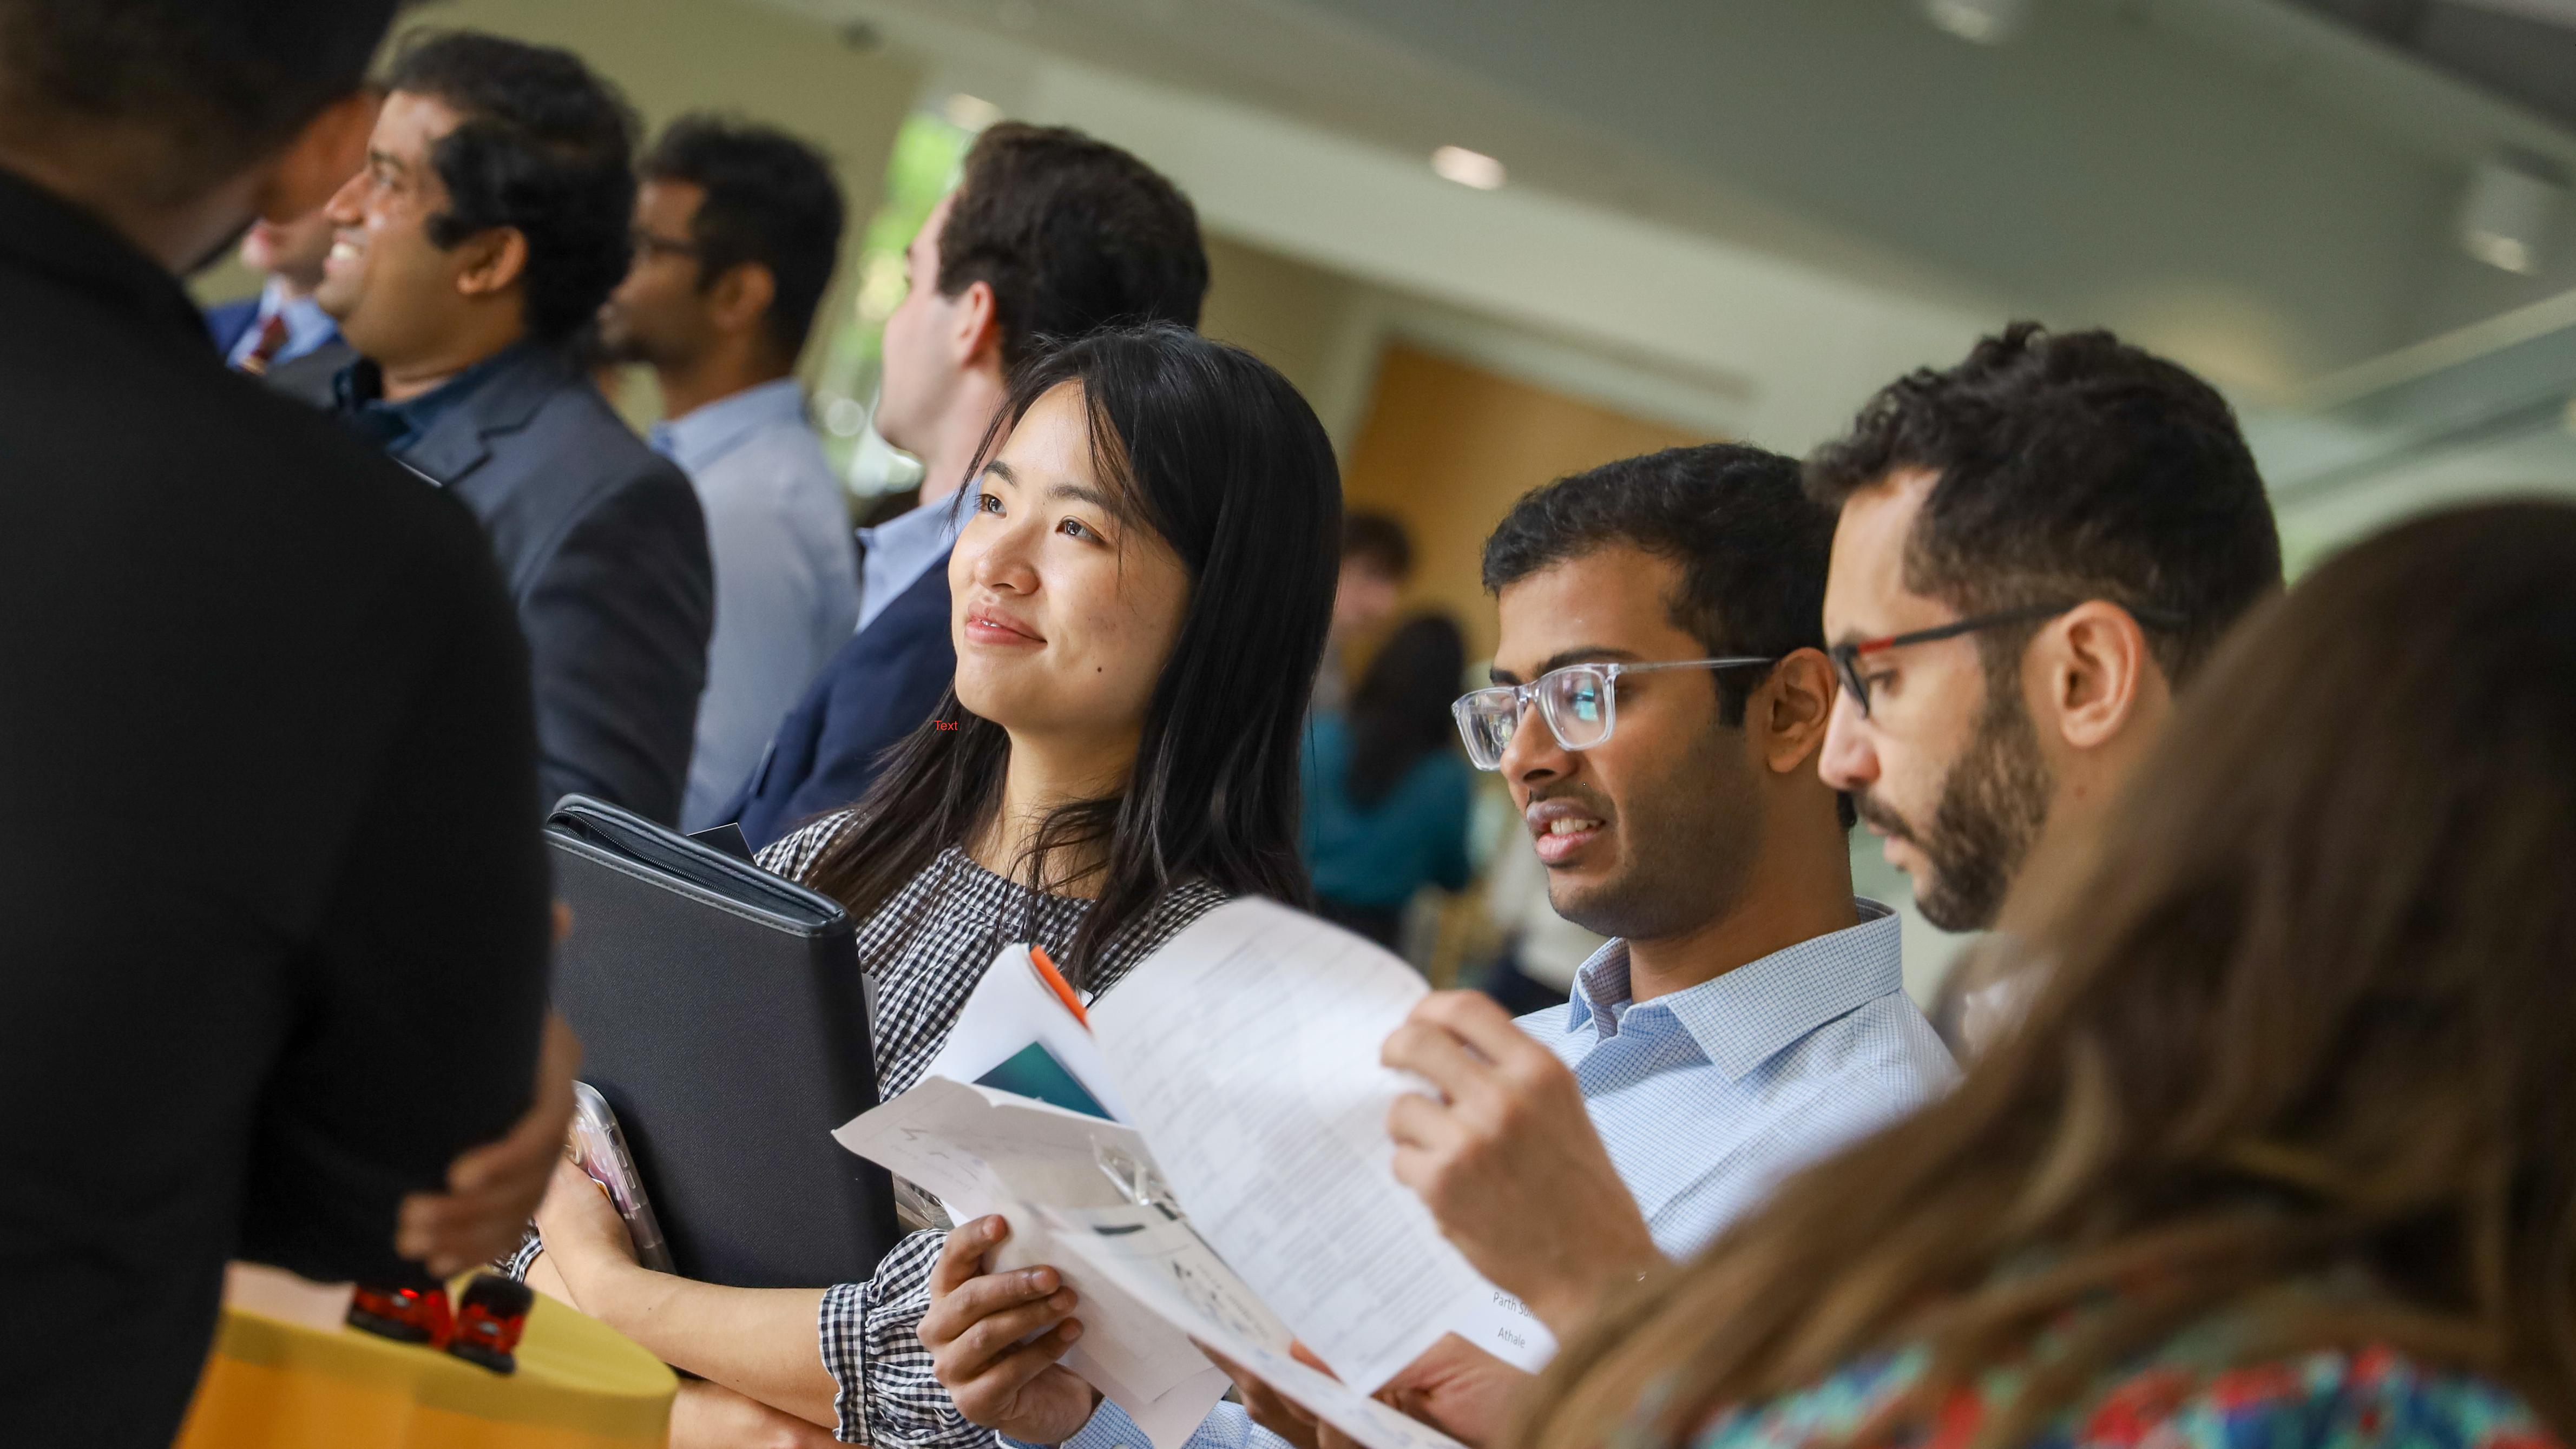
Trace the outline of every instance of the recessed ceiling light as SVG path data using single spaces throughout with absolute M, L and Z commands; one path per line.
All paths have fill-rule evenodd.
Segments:
M 943 113 L 951 122 L 968 131 L 980 131 L 1001 120 L 1004 113 L 1000 107 L 982 98 L 960 91 L 949 96 L 942 106 Z
M 2459 217 L 2458 236 L 2463 249 L 2477 260 L 2506 271 L 2525 275 L 2537 270 L 2548 232 L 2567 194 L 2565 182 L 2539 162 L 2512 155 L 2498 155 L 2481 162 L 2473 172 Z
M 1431 169 L 1444 178 L 1476 189 L 1493 190 L 1505 185 L 1506 169 L 1496 158 L 1458 146 L 1441 146 L 1431 154 Z
M 2032 0 L 1923 0 L 1923 12 L 1933 24 L 1954 36 L 1980 44 L 2001 45 L 2018 32 L 2028 17 Z

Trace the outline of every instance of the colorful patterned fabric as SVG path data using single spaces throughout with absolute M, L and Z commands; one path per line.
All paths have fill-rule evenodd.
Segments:
M 2027 1442 L 2028 1449 L 2561 1449 L 2561 1444 L 2518 1396 L 2484 1379 L 2427 1365 L 2386 1347 L 2312 1353 L 2253 1364 L 2233 1364 L 2224 1352 L 2224 1329 L 2182 1335 L 2143 1363 L 2105 1380 L 2094 1394 Z M 1870 1356 L 1807 1390 L 1721 1417 L 1696 1439 L 1694 1449 L 1810 1449 L 1843 1441 L 1917 1384 L 1929 1357 L 1920 1349 Z M 2016 1368 L 1995 1370 L 1943 1402 L 1931 1429 L 1895 1441 L 1908 1449 L 1964 1449 L 2017 1396 L 2025 1373 Z

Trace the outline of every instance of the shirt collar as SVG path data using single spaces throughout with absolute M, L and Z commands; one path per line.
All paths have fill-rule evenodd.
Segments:
M 334 390 L 341 410 L 360 431 L 380 442 L 389 451 L 398 453 L 424 437 L 437 420 L 470 400 L 485 383 L 528 353 L 534 345 L 523 341 L 457 372 L 436 388 L 400 403 L 383 401 L 381 374 L 375 363 L 362 359 L 341 370 L 334 379 Z
M 953 495 L 936 503 L 921 505 L 882 524 L 856 531 L 869 556 L 896 565 L 912 560 L 927 561 L 946 551 L 966 516 Z
M 1615 938 L 1593 954 L 1578 971 L 1564 1029 L 1569 1033 L 1588 1028 L 1604 1038 L 1618 1033 L 1643 1013 L 1665 1012 L 1691 1036 L 1711 1065 L 1738 1079 L 1814 1029 L 1877 998 L 1902 991 L 1901 925 L 1892 909 L 1871 900 L 1857 899 L 1858 925 L 1809 939 L 1741 966 L 1707 982 L 1639 1005 L 1632 1003 L 1627 941 Z
M 780 423 L 804 424 L 805 402 L 800 383 L 792 376 L 760 384 L 700 406 L 679 417 L 654 424 L 647 434 L 650 445 L 688 472 L 696 474 L 744 442 L 757 430 Z
M 288 297 L 286 284 L 281 278 L 273 276 L 263 285 L 250 332 L 254 333 L 272 316 L 282 316 L 287 328 L 286 342 L 279 352 L 280 357 L 309 351 L 334 335 L 337 324 L 311 295 Z

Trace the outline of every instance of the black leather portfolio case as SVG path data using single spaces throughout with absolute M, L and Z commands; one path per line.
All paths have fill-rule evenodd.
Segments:
M 583 1042 L 581 1074 L 614 1109 L 681 1274 L 739 1287 L 815 1287 L 867 1278 L 898 1235 L 886 1173 L 834 1143 L 828 1132 L 877 1102 L 867 1006 L 848 917 L 836 902 L 616 807 L 575 795 L 559 801 L 546 824 L 559 897 L 572 907 L 573 929 L 558 951 L 553 998 Z

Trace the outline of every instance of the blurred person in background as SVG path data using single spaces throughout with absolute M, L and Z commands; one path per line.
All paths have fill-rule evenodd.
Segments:
M 1457 625 L 1443 615 L 1425 615 L 1402 624 L 1384 641 L 1343 713 L 1317 710 L 1310 723 L 1301 759 L 1304 800 L 1301 847 L 1316 891 L 1320 914 L 1400 954 L 1405 905 L 1426 885 L 1453 892 L 1465 889 L 1471 874 L 1468 846 L 1473 784 L 1472 770 L 1458 753 L 1451 709 L 1465 666 L 1465 645 Z
M 264 275 L 262 289 L 252 297 L 218 304 L 205 310 L 208 330 L 232 367 L 255 376 L 266 376 L 271 369 L 319 353 L 324 359 L 317 367 L 344 367 L 351 357 L 334 321 L 313 297 L 335 232 L 329 218 L 320 209 L 280 224 L 257 220 L 244 236 L 237 252 L 242 266 Z
M 1511 1442 L 1540 1449 L 1771 1449 L 1822 1444 L 2159 1446 L 2163 1449 L 2553 1449 L 2576 1434 L 2576 1013 L 2576 898 L 2564 887 L 2576 826 L 2576 513 L 2552 503 L 2468 509 L 2407 524 L 2334 558 L 2218 649 L 2075 868 L 2038 880 L 2013 944 L 2048 961 L 2029 1008 L 1943 1104 L 1803 1175 L 1699 1262 L 1614 1291 L 1598 1324 L 1561 1354 Z
M 551 1037 L 536 1098 L 547 950 L 546 863 L 527 812 L 536 764 L 524 655 L 500 578 L 469 514 L 324 419 L 226 368 L 177 277 L 226 252 L 255 219 L 306 216 L 358 167 L 374 108 L 362 79 L 396 6 L 383 0 L 0 0 L 0 307 L 21 343 L 0 354 L 0 822 L 7 930 L 0 981 L 0 1434 L 10 1445 L 168 1446 L 210 1349 L 227 1258 L 267 1261 L 318 1279 L 426 1285 L 504 1247 L 559 1154 L 571 1103 L 568 1041 Z
M 1323 666 L 1317 680 L 1315 706 L 1318 711 L 1340 712 L 1348 706 L 1352 683 L 1347 674 L 1346 654 L 1353 644 L 1378 630 L 1393 616 L 1414 563 L 1410 536 L 1398 520 L 1381 512 L 1357 511 L 1346 516 L 1332 625 Z
M 872 1024 L 880 1098 L 894 1100 L 931 1066 L 1002 940 L 1043 945 L 1089 1000 L 1115 989 L 1135 963 L 1228 896 L 1309 897 L 1295 842 L 1297 745 L 1330 608 L 1340 495 L 1331 444 L 1302 398 L 1266 363 L 1170 323 L 1099 331 L 1032 356 L 1005 397 L 990 459 L 974 456 L 973 505 L 948 562 L 958 665 L 951 685 L 865 797 L 762 852 L 764 866 L 844 902 L 856 924 L 859 963 L 874 989 Z M 568 1166 L 541 1210 L 527 1276 L 708 1383 L 691 1396 L 738 1408 L 743 1395 L 880 1449 L 937 1444 L 992 1449 L 992 1434 L 959 1419 L 937 1377 L 925 1325 L 945 1234 L 921 1230 L 900 1241 L 865 1283 L 760 1291 L 699 1282 L 639 1268 L 624 1224 L 586 1177 Z
M 688 479 L 629 430 L 566 350 L 626 272 L 632 251 L 634 118 L 616 93 L 571 53 L 465 31 L 414 36 L 393 59 L 365 167 L 329 204 L 337 234 L 317 296 L 361 358 L 337 379 L 337 410 L 351 426 L 465 503 L 482 522 L 509 584 L 532 658 L 543 805 L 577 791 L 670 825 L 680 814 L 711 629 L 714 587 L 702 514 Z
M 710 822 L 736 821 L 756 849 L 860 798 L 885 766 L 887 749 L 916 732 L 954 673 L 946 560 L 966 514 L 957 497 L 1006 391 L 1005 377 L 1047 338 L 1071 338 L 1117 322 L 1166 321 L 1196 327 L 1209 272 L 1193 207 L 1168 181 L 1129 153 L 1072 130 L 1005 123 L 986 128 L 966 157 L 956 189 L 936 206 L 905 252 L 910 289 L 884 325 L 882 386 L 873 425 L 888 442 L 919 457 L 925 469 L 915 509 L 863 531 L 858 627 L 786 714 L 756 766 Z
M 1827 782 L 1849 793 L 1892 864 L 1910 874 L 1922 915 L 1944 930 L 2014 929 L 2006 899 L 2025 868 L 2089 839 L 2173 711 L 2173 699 L 2246 610 L 2282 586 L 2280 548 L 2264 484 L 2228 403 L 2199 377 L 2099 330 L 2056 334 L 2019 322 L 1946 371 L 1922 370 L 1886 387 L 1863 408 L 1848 435 L 1822 446 L 1806 464 L 1810 491 L 1840 514 L 1824 617 L 1843 688 L 1819 763 Z M 1987 974 L 2012 954 L 1971 953 L 1936 1013 L 1956 1046 L 2009 1009 L 2016 988 Z
M 1618 461 L 1525 494 L 1486 543 L 1482 576 L 1497 598 L 1500 634 L 1491 687 L 1459 701 L 1471 758 L 1503 773 L 1562 913 L 1615 939 L 1582 969 L 1572 1004 L 1514 1021 L 1477 992 L 1435 993 L 1385 1046 L 1388 1063 L 1434 1080 L 1448 1101 L 1404 1095 L 1391 1122 L 1397 1174 L 1424 1194 L 1445 1226 L 1474 1220 L 1472 1262 L 1505 1289 L 1571 1287 L 1563 1298 L 1523 1297 L 1550 1329 L 1569 1331 L 1590 1308 L 1595 1269 L 1635 1274 L 1702 1247 L 1785 1174 L 1902 1116 L 1949 1087 L 1956 1068 L 1902 988 L 1899 924 L 1887 908 L 1852 897 L 1845 806 L 1813 772 L 1835 689 L 1819 620 L 1832 518 L 1802 492 L 1796 461 L 1748 447 L 1715 444 Z M 923 1329 L 962 1414 L 1015 1440 L 1099 1449 L 1141 1442 L 1130 1418 L 1051 1360 L 1063 1350 L 1053 1323 L 1082 1309 L 1044 1273 L 971 1274 L 983 1247 L 971 1223 L 952 1236 Z M 1383 1391 L 1469 1444 L 1493 1440 L 1529 1376 L 1453 1334 L 1398 1374 Z M 1201 1422 L 1189 1449 L 1259 1449 L 1276 1441 L 1229 1403 Z M 1315 1438 L 1260 1382 L 1236 1375 L 1250 1414 L 1303 1443 Z M 1486 1191 L 1525 1173 L 1557 1193 L 1537 1214 Z
M 851 637 L 858 616 L 858 565 L 843 488 L 823 454 L 794 370 L 837 264 L 845 207 L 826 158 L 782 131 L 692 115 L 673 122 L 643 159 L 633 232 L 634 264 L 600 313 L 601 342 L 608 356 L 653 367 L 666 413 L 648 435 L 653 447 L 686 470 L 704 512 L 715 577 L 715 615 L 680 827 L 691 832 L 721 823 L 720 812 L 757 763 L 773 731 L 825 662 Z

